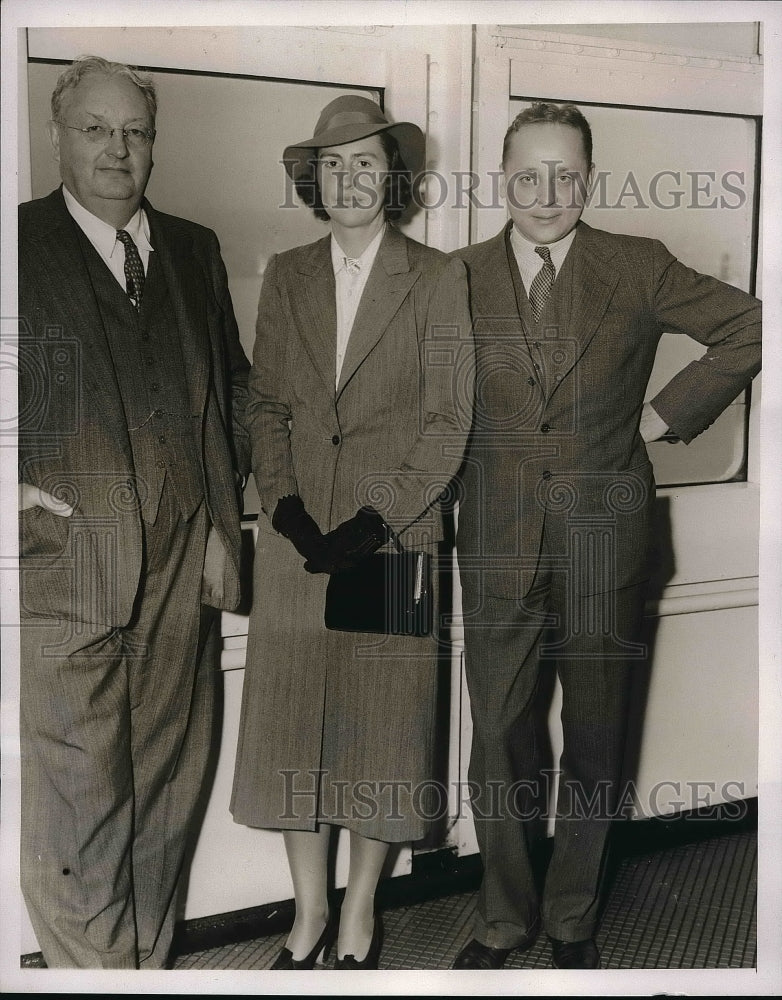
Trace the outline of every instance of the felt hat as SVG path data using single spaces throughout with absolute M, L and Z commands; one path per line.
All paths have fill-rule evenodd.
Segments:
M 390 123 L 378 104 L 367 98 L 355 95 L 346 95 L 334 99 L 322 110 L 312 137 L 286 147 L 283 156 L 286 171 L 294 181 L 312 171 L 309 162 L 318 148 L 342 145 L 385 131 L 389 132 L 396 141 L 405 166 L 415 175 L 424 164 L 425 138 L 420 128 L 411 122 Z

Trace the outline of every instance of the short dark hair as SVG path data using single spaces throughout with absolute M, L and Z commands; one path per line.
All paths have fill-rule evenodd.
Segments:
M 101 57 L 92 55 L 83 55 L 78 57 L 60 74 L 51 97 L 52 120 L 56 121 L 60 120 L 64 97 L 77 87 L 84 77 L 91 74 L 103 74 L 109 76 L 124 76 L 137 86 L 142 93 L 153 125 L 155 124 L 157 105 L 155 86 L 151 78 L 139 73 L 136 69 L 125 64 L 109 61 Z
M 412 179 L 410 171 L 402 159 L 397 142 L 387 131 L 375 133 L 380 142 L 388 164 L 388 171 L 385 184 L 384 213 L 387 220 L 396 221 L 403 215 L 410 202 L 412 194 Z M 317 176 L 317 163 L 319 150 L 315 149 L 309 161 L 309 169 L 294 181 L 297 194 L 304 204 L 312 209 L 316 218 L 323 221 L 328 221 L 330 217 L 323 204 Z
M 579 108 L 570 102 L 561 105 L 545 102 L 535 102 L 528 108 L 519 113 L 508 128 L 503 143 L 502 162 L 504 167 L 512 138 L 523 126 L 531 124 L 546 123 L 568 125 L 578 130 L 581 134 L 584 151 L 586 156 L 587 168 L 591 166 L 593 149 L 591 127 Z

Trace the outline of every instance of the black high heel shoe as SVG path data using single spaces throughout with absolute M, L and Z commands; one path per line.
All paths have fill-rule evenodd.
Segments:
M 314 968 L 319 956 L 323 953 L 323 963 L 327 961 L 329 953 L 337 937 L 338 927 L 338 920 L 335 914 L 330 914 L 325 927 L 310 953 L 302 959 L 298 960 L 294 959 L 290 949 L 283 947 L 271 967 L 272 970 L 309 970 Z
M 352 954 L 347 955 L 341 959 L 337 958 L 334 966 L 335 970 L 378 970 L 379 955 L 382 947 L 383 929 L 381 919 L 377 914 L 374 919 L 373 934 L 366 957 L 358 962 Z

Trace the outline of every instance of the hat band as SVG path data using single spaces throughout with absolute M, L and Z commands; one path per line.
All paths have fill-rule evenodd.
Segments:
M 377 116 L 358 111 L 346 111 L 337 113 L 330 117 L 322 131 L 326 131 L 341 126 L 357 124 L 361 125 L 390 124 L 380 111 Z

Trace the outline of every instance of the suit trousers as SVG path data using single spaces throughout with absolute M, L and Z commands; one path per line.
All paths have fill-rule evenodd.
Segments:
M 646 586 L 640 584 L 587 597 L 572 593 L 573 573 L 546 559 L 546 536 L 532 587 L 521 601 L 483 594 L 472 573 L 464 591 L 466 674 L 474 726 L 469 776 L 474 820 L 484 873 L 478 899 L 475 936 L 482 943 L 495 948 L 515 948 L 541 917 L 547 933 L 562 940 L 575 941 L 594 936 L 606 840 L 619 789 L 633 664 L 645 661 L 646 648 L 638 642 Z M 553 852 L 546 876 L 541 905 L 529 849 L 535 819 L 540 820 L 540 791 L 541 721 L 536 695 L 544 663 L 555 667 L 561 683 L 563 740 Z
M 22 889 L 44 958 L 50 967 L 117 968 L 165 968 L 173 931 L 178 883 L 188 828 L 203 782 L 212 732 L 214 673 L 212 657 L 204 654 L 219 617 L 199 602 L 207 529 L 204 503 L 187 523 L 181 520 L 172 488 L 166 485 L 155 525 L 145 525 L 142 576 L 132 618 L 127 627 L 112 629 L 53 619 L 25 619 L 21 628 Z

